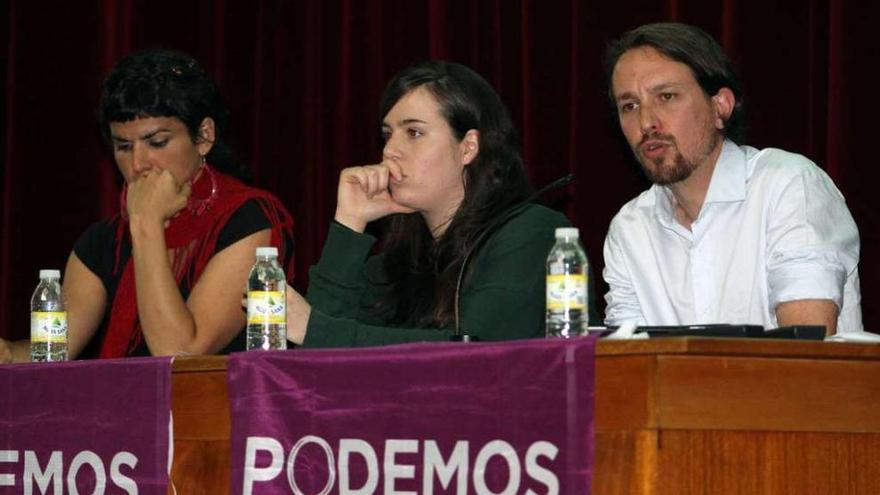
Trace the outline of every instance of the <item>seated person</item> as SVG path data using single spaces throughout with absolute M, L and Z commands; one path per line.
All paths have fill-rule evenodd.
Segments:
M 136 53 L 123 58 L 112 70 L 101 88 L 100 125 L 124 180 L 119 214 L 91 226 L 77 241 L 66 265 L 62 290 L 67 305 L 69 357 L 96 356 L 108 358 L 139 355 L 213 354 L 225 349 L 241 332 L 246 322 L 238 303 L 258 246 L 274 245 L 289 256 L 288 242 L 292 242 L 292 219 L 276 198 L 266 192 L 246 186 L 238 179 L 245 176 L 224 140 L 227 129 L 226 111 L 212 81 L 194 59 L 181 53 L 157 50 Z M 7 343 L 0 340 L 0 356 L 19 361 L 29 360 L 29 341 Z
M 306 299 L 288 289 L 288 339 L 307 347 L 376 345 L 420 341 L 448 340 L 459 331 L 486 341 L 544 336 L 545 309 L 545 264 L 557 227 L 570 225 L 562 214 L 525 201 L 531 193 L 517 146 L 516 132 L 500 97 L 482 77 L 463 65 L 434 61 L 402 70 L 388 85 L 381 100 L 381 128 L 385 143 L 381 163 L 344 169 L 340 174 L 336 212 L 319 262 L 310 270 L 310 285 Z M 368 223 L 385 218 L 385 231 L 379 254 L 370 256 L 376 238 L 364 232 Z M 459 296 L 458 279 L 463 267 L 465 274 Z
M 737 144 L 743 117 L 741 86 L 718 42 L 697 27 L 674 23 L 644 25 L 627 33 L 608 48 L 607 63 L 608 90 L 623 134 L 653 186 L 625 205 L 613 219 L 606 238 L 604 278 L 608 284 L 606 323 L 613 326 L 632 321 L 640 325 L 677 325 L 722 323 L 763 325 L 766 329 L 791 325 L 824 325 L 827 333 L 862 331 L 858 267 L 859 233 L 843 197 L 826 173 L 805 157 L 778 149 L 757 149 Z

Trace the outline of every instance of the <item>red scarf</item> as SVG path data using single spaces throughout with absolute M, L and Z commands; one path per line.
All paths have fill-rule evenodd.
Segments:
M 179 287 L 183 281 L 191 290 L 214 254 L 219 234 L 230 218 L 244 203 L 252 199 L 257 201 L 271 225 L 271 245 L 279 248 L 279 259 L 285 259 L 285 236 L 292 240 L 293 219 L 277 198 L 265 191 L 247 186 L 233 177 L 214 171 L 206 164 L 200 176 L 194 183 L 187 206 L 171 219 L 165 231 L 166 248 L 173 250 L 173 260 L 172 271 Z M 110 320 L 99 353 L 99 358 L 113 358 L 131 355 L 140 346 L 143 336 L 138 316 L 133 258 L 129 258 L 122 270 L 122 274 L 112 304 Z M 124 237 L 130 236 L 125 210 L 125 188 L 122 197 L 121 214 L 116 218 L 117 228 L 115 241 L 116 261 L 114 275 L 119 273 L 121 247 Z M 293 278 L 293 256 L 286 272 L 289 281 Z

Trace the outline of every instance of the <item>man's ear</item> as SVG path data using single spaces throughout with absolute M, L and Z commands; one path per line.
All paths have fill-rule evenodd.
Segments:
M 206 156 L 210 151 L 214 144 L 216 135 L 215 124 L 212 118 L 207 117 L 199 124 L 198 134 L 195 141 L 198 151 L 201 156 Z
M 730 118 L 736 103 L 736 98 L 732 90 L 726 87 L 722 87 L 715 95 L 711 97 L 712 104 L 716 113 L 715 126 L 718 130 L 724 129 L 726 121 Z
M 461 158 L 463 165 L 467 166 L 479 155 L 479 131 L 475 129 L 470 129 L 465 135 L 459 144 L 461 154 Z

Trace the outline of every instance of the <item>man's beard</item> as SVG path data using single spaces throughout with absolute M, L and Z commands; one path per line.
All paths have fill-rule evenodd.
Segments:
M 655 184 L 662 185 L 667 185 L 679 182 L 688 178 L 696 168 L 695 164 L 689 161 L 676 149 L 674 160 L 672 166 L 664 166 L 665 157 L 660 157 L 649 160 L 654 163 L 654 167 L 648 166 L 642 161 L 642 168 L 650 181 Z
M 680 151 L 674 136 L 655 133 L 649 136 L 644 136 L 642 140 L 655 139 L 663 141 L 675 149 L 672 166 L 665 165 L 666 156 L 649 159 L 642 156 L 639 151 L 641 143 L 634 151 L 646 175 L 651 182 L 658 185 L 667 185 L 677 183 L 689 178 L 694 171 L 711 153 L 717 143 L 717 136 L 708 140 L 698 161 L 692 161 L 685 158 Z M 653 167 L 649 166 L 646 161 L 652 162 Z

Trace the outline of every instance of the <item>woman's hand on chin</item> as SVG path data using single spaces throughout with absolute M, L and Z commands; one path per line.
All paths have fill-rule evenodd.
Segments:
M 128 185 L 126 204 L 127 212 L 130 219 L 138 219 L 143 221 L 164 223 L 169 220 L 185 207 L 190 193 L 190 183 L 179 184 L 173 175 L 168 170 L 153 170 L 144 173 Z
M 367 223 L 395 213 L 411 213 L 417 210 L 397 203 L 391 195 L 389 189 L 390 181 L 402 182 L 405 178 L 399 165 L 388 161 L 378 164 L 347 168 L 342 170 L 338 186 L 337 205 L 335 220 L 357 232 L 363 232 Z

